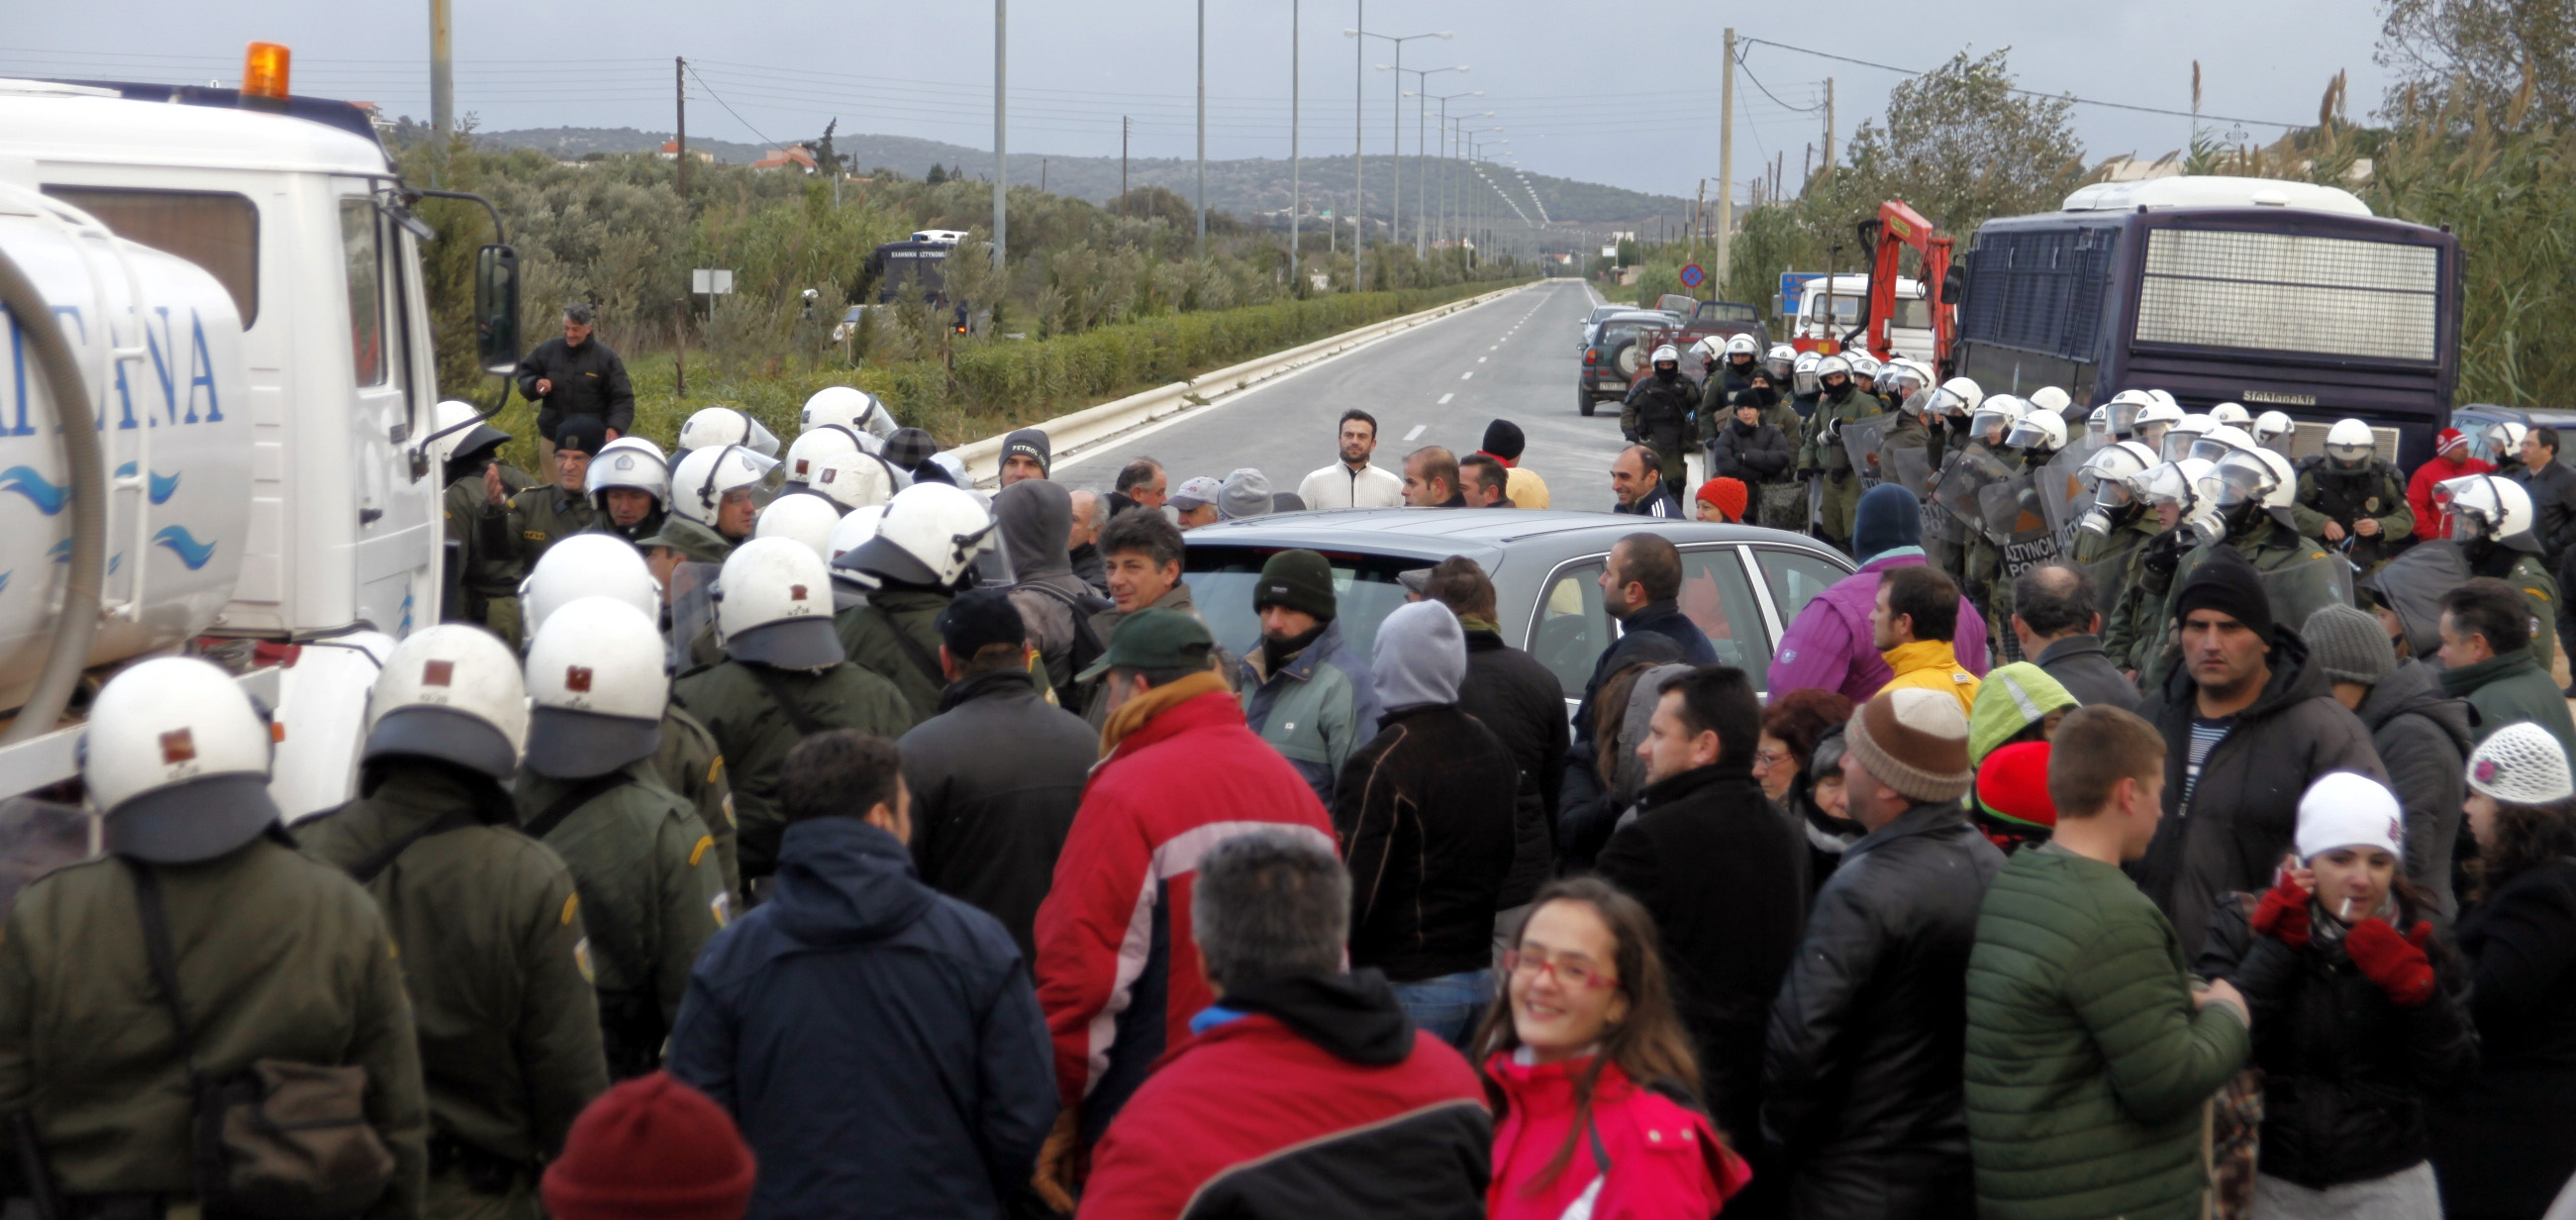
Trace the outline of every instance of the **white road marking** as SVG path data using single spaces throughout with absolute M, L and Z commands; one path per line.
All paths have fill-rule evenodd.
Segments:
M 1471 379 L 1473 375 L 1473 371 L 1471 370 L 1462 374 L 1461 380 Z
M 1454 392 L 1442 396 L 1435 405 L 1445 405 L 1451 401 L 1454 397 Z
M 1476 359 L 1478 363 L 1484 363 L 1488 358 L 1484 357 L 1480 357 Z
M 1405 435 L 1404 441 L 1409 443 L 1418 438 L 1427 428 L 1427 424 L 1418 424 Z

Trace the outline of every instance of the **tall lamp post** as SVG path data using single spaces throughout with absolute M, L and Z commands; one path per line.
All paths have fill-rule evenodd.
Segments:
M 1401 59 L 1404 42 L 1433 38 L 1448 39 L 1454 36 L 1449 30 L 1404 36 L 1391 36 L 1365 30 L 1364 26 L 1357 29 L 1345 29 L 1345 36 L 1358 40 L 1363 57 L 1367 38 L 1376 38 L 1395 44 L 1395 64 L 1375 66 L 1379 69 L 1396 73 L 1394 80 L 1395 87 L 1394 112 L 1391 116 L 1392 162 L 1396 167 L 1393 180 L 1398 185 L 1390 193 L 1390 218 L 1389 241 L 1400 240 L 1400 143 Z M 1365 211 L 1356 200 L 1355 211 Z
M 1425 101 L 1439 101 L 1443 135 L 1442 150 L 1442 189 L 1441 206 L 1438 213 L 1439 223 L 1435 228 L 1430 240 L 1434 244 L 1446 236 L 1446 206 L 1448 190 L 1449 120 L 1446 114 L 1446 103 L 1455 98 L 1483 96 L 1483 91 L 1471 91 L 1460 93 L 1428 97 Z M 1418 218 L 1426 210 L 1418 206 Z M 1429 253 L 1429 246 L 1425 246 L 1425 254 Z
M 1416 245 L 1418 257 L 1428 256 L 1427 223 L 1427 158 L 1428 76 L 1444 72 L 1466 72 L 1471 70 L 1469 66 L 1457 65 L 1430 69 L 1397 69 L 1399 87 L 1401 75 L 1408 72 L 1417 76 L 1417 90 L 1401 94 L 1417 98 L 1417 202 Z

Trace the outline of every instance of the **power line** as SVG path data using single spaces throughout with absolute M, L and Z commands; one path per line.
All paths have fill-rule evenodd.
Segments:
M 2018 88 L 2008 88 L 2008 92 L 2029 97 L 2167 116 L 2255 124 L 2290 129 L 2296 129 L 2313 125 L 2178 110 L 2085 98 L 2066 93 L 2054 93 Z M 1911 77 L 1921 77 L 1929 73 L 1753 37 L 1739 37 L 1740 42 L 1761 44 L 1788 51 L 1896 73 Z
M 708 96 L 726 110 L 765 144 L 775 147 L 784 147 L 762 133 L 745 119 L 706 83 L 693 67 L 689 69 L 691 76 L 708 92 Z
M 1737 62 L 1747 79 L 1753 82 L 1756 88 L 1772 101 L 1787 110 L 1799 113 L 1810 113 L 1821 112 L 1824 104 L 1820 101 L 1805 107 L 1790 105 L 1771 92 L 1750 70 L 1749 65 L 1744 61 L 1749 48 L 1737 51 Z

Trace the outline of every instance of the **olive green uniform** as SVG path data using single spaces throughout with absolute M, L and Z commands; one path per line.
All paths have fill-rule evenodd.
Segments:
M 1883 406 L 1874 396 L 1855 390 L 1840 400 L 1828 396 L 1819 398 L 1813 413 L 1804 423 L 1803 440 L 1796 463 L 1800 472 L 1816 471 L 1825 484 L 1818 533 L 1824 540 L 1847 549 L 1851 538 L 1854 514 L 1862 489 L 1848 453 L 1839 436 L 1827 436 L 1828 427 L 1881 413 Z
M 942 641 L 936 622 L 953 599 L 948 593 L 908 586 L 885 586 L 869 593 L 865 602 L 837 611 L 835 625 L 848 661 L 886 678 L 904 698 L 916 723 L 936 715 L 946 682 L 937 662 Z
M 2142 635 L 2152 634 L 2146 621 L 2161 600 L 2140 591 L 2141 571 L 2139 561 L 2145 543 L 2161 532 L 2151 512 L 2141 511 L 2105 536 L 2078 531 L 2074 562 L 2094 575 L 2097 604 L 2104 605 L 2101 638 L 2108 660 L 2123 671 L 2138 668 L 2134 655 Z
M 720 566 L 729 557 L 736 545 L 711 528 L 676 514 L 666 515 L 659 530 L 638 543 L 639 546 L 662 545 L 681 551 L 688 560 Z
M 796 705 L 796 715 L 781 707 L 748 664 L 729 659 L 682 674 L 674 683 L 674 697 L 712 733 L 729 767 L 737 818 L 740 868 L 748 880 L 771 875 L 785 822 L 777 804 L 780 776 L 786 754 L 810 732 L 847 728 L 893 740 L 915 723 L 909 706 L 890 681 L 848 661 L 819 671 L 769 669 Z
M 2378 569 L 2413 532 L 2416 522 L 2403 479 L 2385 463 L 2372 460 L 2364 478 L 2328 480 L 2320 463 L 2312 462 L 2300 471 L 2292 513 L 2300 534 L 2323 540 L 2329 520 L 2341 527 L 2350 541 L 2327 544 L 2343 548 L 2365 575 Z M 2354 528 L 2364 516 L 2377 522 L 2379 531 L 2373 539 L 2354 534 Z
M 728 892 L 741 894 L 737 839 L 729 780 L 724 773 L 724 757 L 710 731 L 675 702 L 667 706 L 661 725 L 661 745 L 651 761 L 663 784 L 690 804 L 715 840 L 715 847 Z
M 2534 661 L 2547 673 L 2554 665 L 2557 636 L 2556 626 L 2561 589 L 2539 556 L 2498 547 L 2498 552 L 2513 555 L 2513 560 L 2496 576 L 2523 593 L 2533 616 L 2533 633 L 2529 644 Z M 2486 575 L 2496 566 L 2491 557 L 2489 564 L 2472 566 L 2475 574 Z
M 364 1215 L 372 1220 L 408 1220 L 422 1215 L 429 1123 L 418 1040 L 394 942 L 375 902 L 342 872 L 301 855 L 278 834 L 267 834 L 215 860 L 157 870 L 197 1067 L 210 1079 L 234 1078 L 262 1058 L 360 1067 L 366 1072 L 365 1114 L 395 1159 L 394 1184 Z M 27 1111 L 57 1188 L 68 1195 L 144 1192 L 193 1196 L 193 1097 L 172 1017 L 149 964 L 132 865 L 108 856 L 68 866 L 40 878 L 18 894 L 0 928 L 0 1114 Z
M 515 646 L 519 637 L 516 592 L 521 573 L 514 555 L 493 553 L 478 526 L 488 502 L 485 483 L 479 472 L 453 481 L 443 494 L 445 540 L 456 544 L 462 563 L 461 583 L 465 605 L 448 608 L 447 620 L 482 623 Z M 515 494 L 533 485 L 531 476 L 509 463 L 497 464 L 506 494 Z M 506 606 L 495 606 L 494 601 L 506 602 Z
M 373 791 L 335 813 L 298 824 L 297 836 L 308 856 L 348 870 L 458 810 L 475 815 L 475 824 L 431 833 L 407 845 L 366 884 L 394 937 L 419 1036 L 421 1065 L 431 1118 L 433 1214 L 526 1218 L 541 1216 L 536 1187 L 541 1160 L 559 1153 L 574 1117 L 608 1085 L 595 994 L 579 963 L 583 930 L 572 874 L 553 852 L 516 829 L 516 810 L 506 790 L 435 765 L 393 760 L 375 765 Z
M 559 483 L 527 487 L 514 494 L 505 505 L 482 504 L 478 522 L 496 555 L 508 555 L 519 563 L 521 572 L 530 571 L 553 543 L 590 529 L 604 518 L 585 494 L 563 488 Z
M 569 868 L 580 898 L 608 1068 L 612 1078 L 625 1079 L 653 1071 L 685 990 L 692 962 L 733 910 L 710 833 L 685 800 L 662 785 L 648 759 L 617 771 L 627 780 L 580 803 L 541 837 Z M 591 780 L 555 780 L 523 768 L 516 790 L 521 823 L 534 827 L 549 809 Z
M 1962 590 L 1992 623 L 2002 623 L 1991 612 L 1991 591 L 2001 572 L 2003 560 L 2002 548 L 1981 528 L 1972 528 L 1963 550 L 1962 570 L 1960 577 Z M 1981 438 L 1968 441 L 1968 449 L 1983 449 L 1992 454 L 2009 470 L 2019 470 L 2022 465 L 2020 452 L 2007 446 L 1986 444 Z

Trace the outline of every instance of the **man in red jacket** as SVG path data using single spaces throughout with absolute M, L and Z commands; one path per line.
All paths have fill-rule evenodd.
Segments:
M 1102 660 L 1081 678 L 1106 677 L 1102 762 L 1093 771 L 1036 920 L 1038 994 L 1050 1027 L 1063 1112 L 1040 1160 L 1040 1181 L 1067 1190 L 1077 1178 L 1078 1149 L 1092 1145 L 1163 1054 L 1191 1040 L 1190 1022 L 1215 999 L 1200 969 L 1190 901 L 1200 860 L 1218 841 L 1254 830 L 1285 829 L 1338 856 L 1332 824 L 1315 792 L 1281 755 L 1250 730 L 1234 694 L 1208 664 L 1213 639 L 1199 618 L 1185 611 L 1146 609 L 1122 619 Z
M 2410 478 L 2407 494 L 2416 519 L 2415 533 L 2418 537 L 2445 538 L 2450 536 L 2450 522 L 2432 501 L 2432 489 L 2436 483 L 2457 477 L 2493 472 L 2494 464 L 2472 456 L 2465 434 L 2454 428 L 2444 428 L 2436 436 L 2437 454 L 2417 469 Z
M 1192 903 L 1205 975 L 1218 996 L 1192 1023 L 1196 1038 L 1168 1054 L 1100 1141 L 1081 1213 L 1085 1220 L 1159 1220 L 1250 1215 L 1438 1220 L 1481 1215 L 1494 1133 L 1477 1077 L 1455 1050 L 1412 1024 L 1385 979 L 1374 970 L 1341 972 L 1352 907 L 1351 882 L 1338 857 L 1302 832 L 1274 829 L 1233 836 L 1202 857 Z

